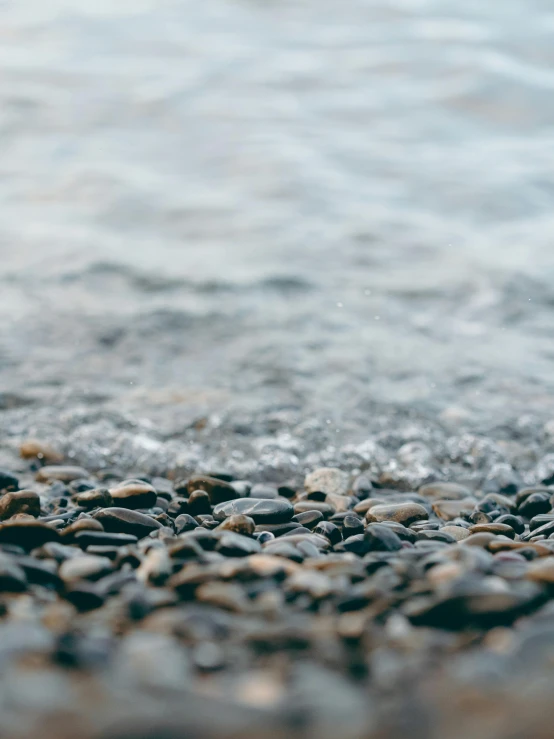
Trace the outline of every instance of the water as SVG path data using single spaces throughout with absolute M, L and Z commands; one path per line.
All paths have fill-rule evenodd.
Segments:
M 554 12 L 549 0 L 504 0 L 503 4 L 449 0 L 257 2 L 253 0 L 170 1 L 7 0 L 0 10 L 0 206 L 0 374 L 4 443 L 8 456 L 27 432 L 47 435 L 89 464 L 125 460 L 132 464 L 244 464 L 254 454 L 261 465 L 289 471 L 316 460 L 351 460 L 344 449 L 392 436 L 437 446 L 462 429 L 503 439 L 528 435 L 541 453 L 552 449 L 547 423 L 554 413 L 552 314 L 554 303 L 554 95 Z

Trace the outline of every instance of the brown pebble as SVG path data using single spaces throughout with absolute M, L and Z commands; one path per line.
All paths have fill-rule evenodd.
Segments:
M 475 534 L 484 532 L 488 532 L 494 534 L 507 536 L 512 539 L 515 537 L 515 531 L 508 525 L 491 522 L 489 523 L 483 523 L 472 526 L 470 530 L 471 534 Z
M 25 459 L 30 459 L 37 458 L 44 461 L 49 464 L 60 464 L 63 460 L 63 455 L 47 443 L 36 439 L 26 439 L 20 446 L 20 456 Z
M 25 490 L 24 491 L 7 493 L 0 498 L 0 520 L 5 520 L 17 514 L 24 513 L 36 517 L 40 516 L 40 499 L 37 493 Z
M 395 521 L 404 525 L 408 526 L 416 521 L 428 519 L 428 514 L 426 509 L 420 504 L 407 502 L 408 503 L 386 504 L 374 506 L 367 511 L 366 520 L 369 522 Z
M 136 480 L 129 480 L 121 483 L 110 490 L 110 494 L 115 506 L 131 509 L 146 509 L 150 508 L 156 504 L 157 496 L 155 489 L 147 483 Z

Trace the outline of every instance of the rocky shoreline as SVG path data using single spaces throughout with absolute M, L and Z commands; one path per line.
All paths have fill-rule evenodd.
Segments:
M 302 481 L 256 482 L 222 471 L 155 476 L 107 468 L 93 472 L 68 461 L 54 445 L 28 439 L 21 444 L 18 470 L 0 470 L 0 661 L 0 732 L 2 736 L 157 737 L 403 737 L 507 737 L 548 735 L 554 650 L 554 480 L 547 478 L 527 486 L 514 470 L 498 469 L 479 485 L 439 480 L 412 487 L 364 472 L 328 467 L 311 470 Z

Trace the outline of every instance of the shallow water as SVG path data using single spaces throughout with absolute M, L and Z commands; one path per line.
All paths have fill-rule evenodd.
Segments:
M 413 422 L 402 438 L 430 443 L 463 429 L 530 437 L 547 452 L 543 425 L 554 413 L 552 314 L 554 303 L 554 95 L 554 12 L 549 0 L 507 0 L 497 3 L 422 0 L 264 3 L 253 0 L 94 2 L 86 0 L 7 1 L 0 5 L 0 127 L 4 149 L 0 161 L 0 373 L 5 441 L 9 446 L 28 433 L 57 436 L 75 456 L 100 464 L 126 452 L 130 464 L 208 461 L 227 463 L 231 446 L 239 457 L 255 452 L 263 465 L 288 470 L 330 448 L 321 458 L 333 460 L 344 446 Z M 268 436 L 278 437 L 277 450 L 264 447 Z M 255 445 L 238 451 L 245 436 Z

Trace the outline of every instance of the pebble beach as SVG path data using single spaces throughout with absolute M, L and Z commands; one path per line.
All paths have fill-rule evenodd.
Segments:
M 275 3 L 252 0 L 138 0 L 114 3 L 84 0 L 5 1 L 0 16 L 0 206 L 0 737 L 7 739 L 542 739 L 550 739 L 554 702 L 554 420 L 552 150 L 554 17 L 548 0 L 505 0 L 501 6 L 469 0 L 418 0 Z

